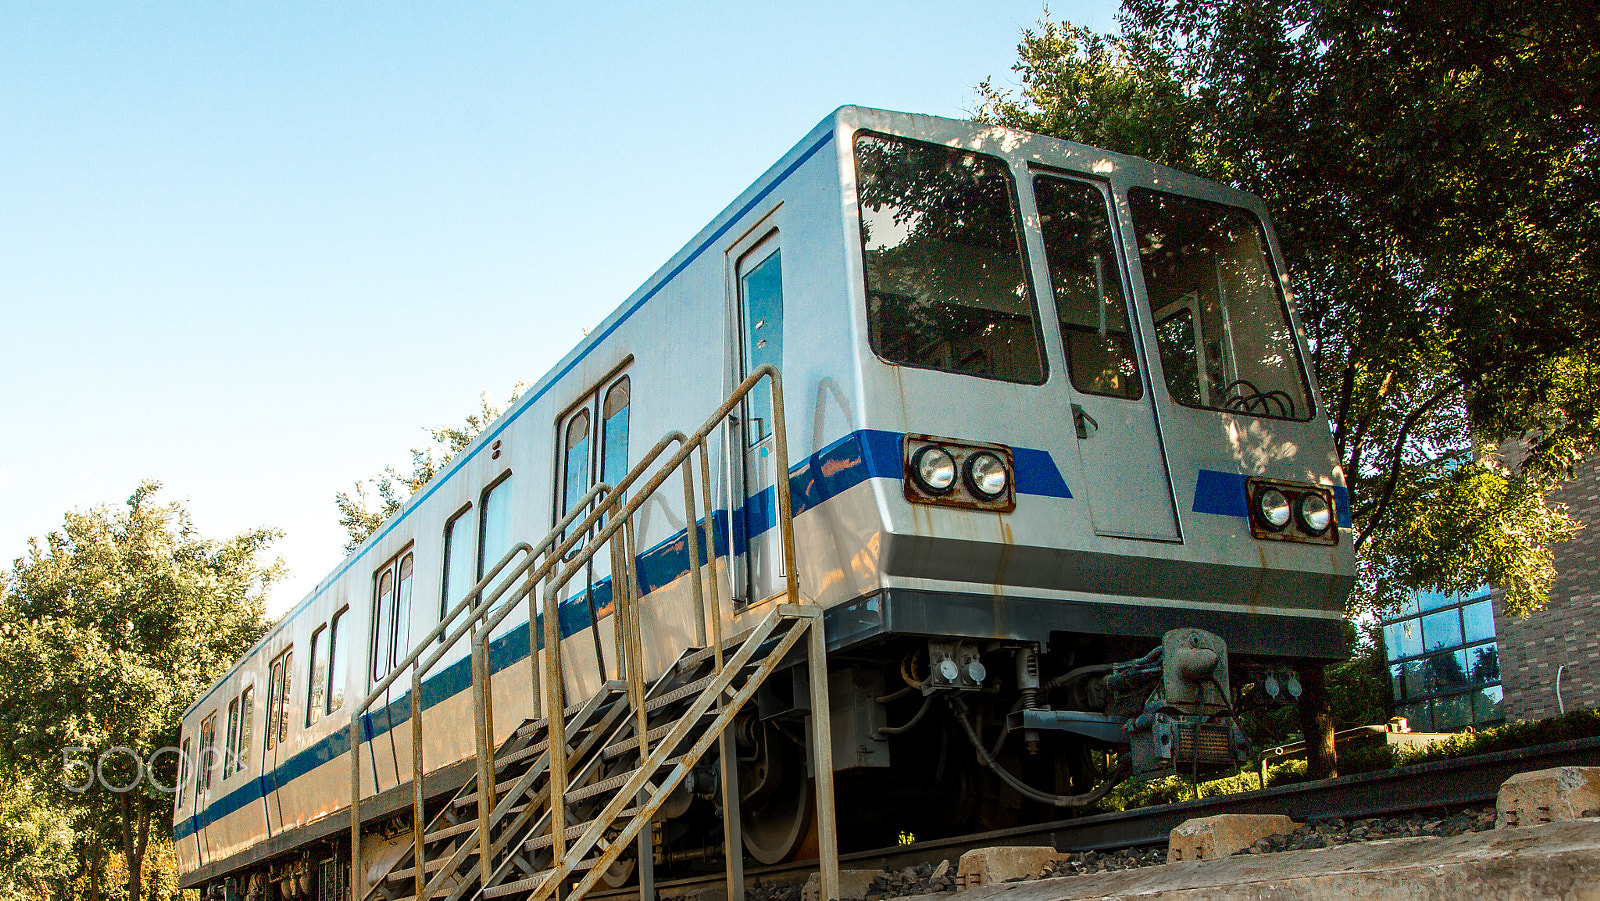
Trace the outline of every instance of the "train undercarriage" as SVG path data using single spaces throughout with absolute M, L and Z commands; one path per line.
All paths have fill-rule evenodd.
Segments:
M 1044 647 L 1028 642 L 891 637 L 832 657 L 828 682 L 838 849 L 850 851 L 1047 821 L 1092 804 L 1124 780 L 1184 775 L 1196 778 L 1240 767 L 1252 751 L 1235 718 L 1241 703 L 1279 703 L 1299 696 L 1299 684 L 1287 662 L 1230 657 L 1223 639 L 1199 628 L 1171 629 L 1154 648 L 1142 639 L 1064 636 Z M 755 865 L 815 858 L 819 848 L 805 666 L 775 670 L 732 722 L 727 746 L 736 759 L 741 855 Z M 722 870 L 726 865 L 720 753 L 710 753 L 690 769 L 651 818 L 648 874 L 653 879 Z M 209 893 L 220 900 L 349 899 L 349 847 L 336 838 L 213 883 Z M 362 898 L 408 898 L 404 880 L 387 880 L 413 835 L 407 808 L 364 829 L 365 859 L 371 861 Z M 613 888 L 640 881 L 640 841 L 607 866 L 600 883 Z M 441 796 L 428 809 L 446 812 L 455 799 Z

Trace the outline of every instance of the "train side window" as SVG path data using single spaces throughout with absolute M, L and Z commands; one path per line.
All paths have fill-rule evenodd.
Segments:
M 374 584 L 373 618 L 372 677 L 375 682 L 387 675 L 392 643 L 392 633 L 394 572 L 392 564 L 387 564 L 375 575 Z
M 462 599 L 474 584 L 472 546 L 473 530 L 468 517 L 472 510 L 470 503 L 453 516 L 446 524 L 444 534 L 444 554 L 439 615 L 441 622 L 451 608 Z
M 273 726 L 273 718 L 279 704 L 281 688 L 281 673 L 282 663 L 281 658 L 273 661 L 269 667 L 267 709 L 265 735 L 265 746 L 268 751 L 272 750 L 276 744 L 277 731 Z
M 397 665 L 410 651 L 411 603 L 414 577 L 414 554 L 405 552 L 397 568 L 397 585 L 395 598 L 394 613 L 392 662 Z
M 200 729 L 200 751 L 197 759 L 198 787 L 199 792 L 209 791 L 212 780 L 212 773 L 217 765 L 215 744 L 216 716 L 214 712 L 203 718 Z
M 1093 184 L 1040 175 L 1034 181 L 1044 246 L 1069 375 L 1075 388 L 1085 393 L 1137 400 L 1143 394 L 1105 195 Z
M 564 430 L 562 461 L 562 502 L 557 516 L 564 517 L 576 506 L 590 487 L 590 413 L 587 406 L 570 417 Z M 574 550 L 582 545 L 575 545 Z
M 238 743 L 239 721 L 239 697 L 230 700 L 227 710 L 227 721 L 225 739 L 222 778 L 225 780 L 231 776 L 236 767 L 236 751 Z
M 181 741 L 179 760 L 179 773 L 177 806 L 180 810 L 186 805 L 189 795 L 190 780 L 194 770 L 192 763 L 192 741 L 186 737 Z
M 410 616 L 414 566 L 413 553 L 408 549 L 388 561 L 374 573 L 374 590 L 371 667 L 373 682 L 383 679 L 409 650 Z
M 269 668 L 269 679 L 266 724 L 266 747 L 268 751 L 286 739 L 289 719 L 289 707 L 292 682 L 290 672 L 292 661 L 292 650 L 286 650 L 273 660 Z
M 780 249 L 773 249 L 762 259 L 759 255 L 774 242 L 769 241 L 749 255 L 759 260 L 752 265 L 740 263 L 739 293 L 742 306 L 745 373 L 752 372 L 761 365 L 769 363 L 781 369 L 783 346 L 783 293 Z M 746 405 L 746 433 L 748 445 L 754 446 L 773 433 L 773 413 L 770 383 L 763 383 L 750 392 Z
M 511 519 L 512 480 L 508 472 L 485 491 L 481 501 L 481 512 L 479 526 L 479 550 L 477 564 L 477 579 L 481 580 L 486 573 L 495 566 L 512 546 Z
M 307 699 L 305 725 L 309 728 L 317 723 L 323 711 L 324 699 L 327 677 L 327 659 L 329 651 L 329 643 L 327 639 L 328 627 L 322 624 L 312 634 L 308 650 L 309 668 L 307 686 Z
M 240 697 L 240 713 L 238 742 L 233 754 L 235 771 L 240 772 L 248 769 L 250 757 L 253 711 L 253 686 L 245 688 Z
M 1037 308 L 1028 276 L 1014 187 L 1007 164 L 995 157 L 949 147 L 862 132 L 854 143 L 870 344 L 875 353 L 888 363 L 1030 384 L 1043 383 L 1046 372 Z
M 607 392 L 602 412 L 602 448 L 601 481 L 616 487 L 626 475 L 629 468 L 629 448 L 628 441 L 631 395 L 630 378 L 623 376 L 614 383 Z
M 595 484 L 602 481 L 616 488 L 626 476 L 630 467 L 629 442 L 631 411 L 631 380 L 627 375 L 615 373 L 588 391 L 556 424 L 557 457 L 560 462 L 557 485 L 558 502 L 553 511 L 552 522 L 557 522 L 575 510 Z M 606 578 L 609 573 L 609 561 L 596 559 L 587 566 L 585 579 L 572 581 L 563 590 L 563 595 L 586 590 L 583 583 Z M 574 544 L 568 556 L 576 555 L 583 546 L 587 536 Z
M 1270 259 L 1263 225 L 1250 210 L 1143 188 L 1132 188 L 1129 197 L 1148 301 L 1158 325 L 1157 339 L 1164 370 L 1170 360 L 1177 369 L 1165 371 L 1172 399 L 1186 405 L 1235 413 L 1299 420 L 1309 419 L 1314 411 L 1282 287 Z
M 342 608 L 331 618 L 328 631 L 328 678 L 325 713 L 330 713 L 342 707 L 348 674 L 349 648 L 340 646 L 344 637 L 341 627 L 349 608 Z

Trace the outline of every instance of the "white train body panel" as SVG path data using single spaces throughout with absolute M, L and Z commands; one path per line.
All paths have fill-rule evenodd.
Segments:
M 697 427 L 740 380 L 737 268 L 751 251 L 777 245 L 782 259 L 782 359 L 798 562 L 804 596 L 829 608 L 828 640 L 835 649 L 888 632 L 1041 639 L 1053 631 L 1150 636 L 1198 616 L 1244 653 L 1326 657 L 1354 571 L 1348 531 L 1332 546 L 1255 540 L 1243 507 L 1243 479 L 1260 476 L 1331 486 L 1343 502 L 1343 481 L 1320 404 L 1305 421 L 1222 412 L 1178 404 L 1163 384 L 1127 195 L 1134 186 L 1173 191 L 1266 215 L 1258 199 L 1150 163 L 1052 139 L 943 119 L 844 107 L 823 122 L 653 276 L 286 617 L 185 713 L 183 735 L 198 746 L 202 723 L 253 685 L 252 745 L 245 771 L 185 791 L 173 820 L 183 882 L 196 885 L 348 828 L 348 713 L 372 686 L 373 589 L 386 562 L 412 554 L 409 637 L 422 638 L 437 624 L 445 576 L 446 526 L 463 509 L 474 523 L 498 479 L 510 477 L 509 536 L 533 544 L 559 516 L 561 427 L 566 413 L 623 374 L 629 379 L 628 447 L 632 464 L 664 433 Z M 853 145 L 860 130 L 980 151 L 1010 168 L 1045 352 L 1043 383 L 1028 384 L 886 363 L 871 347 Z M 1143 389 L 1139 403 L 1082 393 L 1069 380 L 1029 173 L 1048 171 L 1086 178 L 1110 192 L 1126 279 Z M 1016 507 L 1009 514 L 907 502 L 901 444 L 907 433 L 1005 445 L 1016 455 Z M 662 670 L 696 637 L 686 584 L 686 525 L 675 479 L 639 517 L 646 654 Z M 423 693 L 426 768 L 434 774 L 474 754 L 466 642 L 460 642 L 426 677 Z M 736 615 L 727 593 L 769 593 L 735 586 L 743 523 L 758 554 L 771 554 L 770 491 L 749 501 L 730 488 L 727 432 L 712 455 L 721 493 L 712 522 L 728 630 L 765 611 L 760 603 Z M 367 713 L 362 793 L 408 803 L 411 747 L 409 680 L 404 677 Z M 527 616 L 519 611 L 496 631 L 492 649 L 496 743 L 538 710 L 529 690 Z M 308 723 L 311 636 L 343 609 L 342 649 L 350 654 L 342 706 Z M 569 603 L 562 615 L 572 697 L 587 696 L 601 681 L 585 608 Z M 271 750 L 265 746 L 272 661 L 291 652 L 287 726 Z M 1075 436 L 1075 404 L 1097 423 L 1093 439 Z M 602 608 L 602 645 L 612 649 L 611 621 Z M 1264 232 L 1273 260 L 1282 259 L 1267 227 Z M 763 561 L 756 580 L 775 584 Z

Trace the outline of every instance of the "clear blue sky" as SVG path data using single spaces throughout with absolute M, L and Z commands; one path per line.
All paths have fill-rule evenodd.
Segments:
M 6 565 L 71 509 L 123 501 L 143 477 L 162 480 L 168 497 L 187 501 L 202 532 L 218 536 L 261 524 L 287 531 L 277 549 L 293 571 L 269 605 L 285 610 L 341 559 L 343 538 L 332 496 L 423 443 L 425 426 L 458 422 L 486 389 L 497 400 L 543 372 L 725 204 L 835 106 L 850 103 L 959 117 L 975 106 L 974 86 L 986 76 L 1009 83 L 1020 30 L 1043 14 L 1042 1 L 813 3 L 585 4 L 581 11 L 533 4 L 3 3 L 0 13 L 0 551 Z M 1056 3 L 1053 17 L 1112 30 L 1114 1 Z

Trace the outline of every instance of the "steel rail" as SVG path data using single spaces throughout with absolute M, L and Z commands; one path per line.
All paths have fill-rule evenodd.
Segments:
M 1493 802 L 1503 781 L 1518 773 L 1563 766 L 1600 766 L 1600 736 L 1378 771 L 1119 812 L 1094 815 L 838 855 L 839 866 L 855 869 L 900 869 L 912 865 L 957 859 L 966 850 L 997 846 L 1050 844 L 1065 853 L 1165 844 L 1172 829 L 1189 819 L 1220 814 L 1282 813 L 1300 821 L 1336 818 L 1352 819 Z M 745 874 L 747 883 L 802 875 L 819 867 L 816 859 L 749 869 Z M 657 881 L 656 890 L 675 890 L 722 883 L 721 875 L 709 875 Z M 590 893 L 590 899 L 627 899 L 638 894 L 632 887 Z

